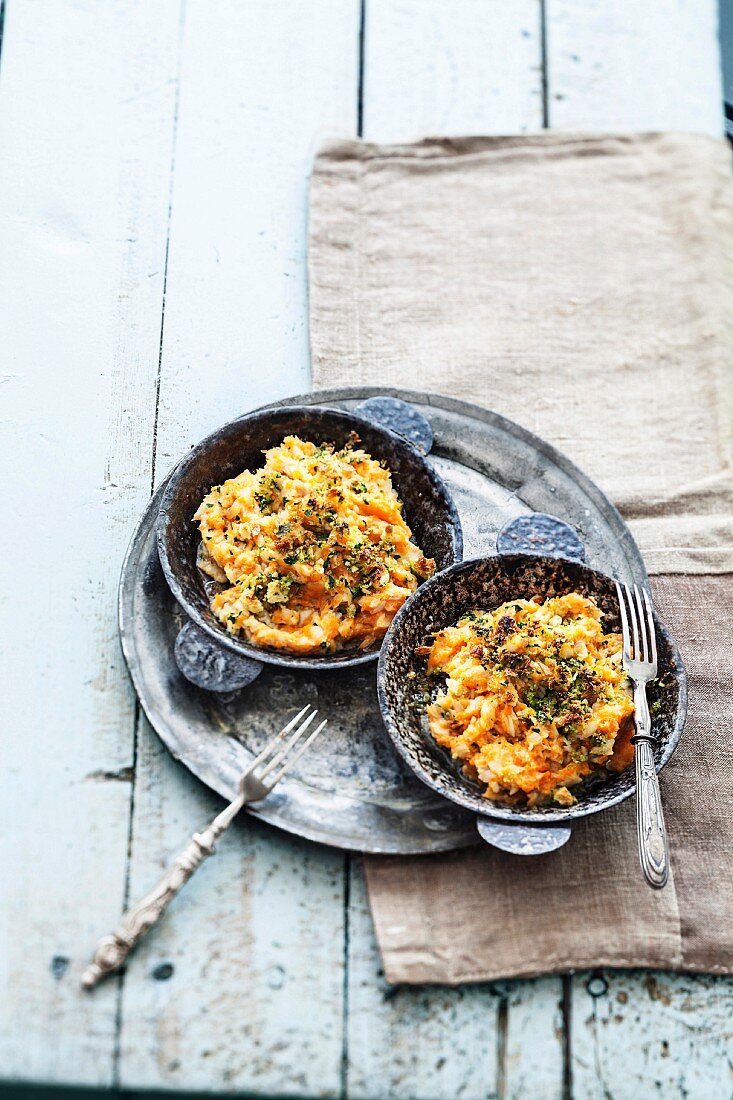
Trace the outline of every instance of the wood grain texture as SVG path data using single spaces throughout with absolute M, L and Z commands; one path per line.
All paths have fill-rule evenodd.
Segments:
M 355 857 L 352 862 L 349 914 L 347 1067 L 344 1093 L 354 1100 L 410 1100 L 423 1097 L 432 1100 L 485 1100 L 497 1096 L 501 997 L 488 985 L 456 987 L 390 987 L 384 980 L 359 860 Z
M 549 124 L 554 128 L 576 130 L 678 130 L 723 135 L 723 94 L 717 30 L 717 4 L 692 0 L 658 0 L 654 3 L 631 3 L 627 0 L 546 0 L 548 97 Z
M 731 1095 L 731 1066 L 733 1062 L 733 982 L 715 977 L 630 971 L 576 975 L 573 985 L 572 1015 L 573 1021 L 572 1048 L 573 1096 L 587 1100 L 644 1100 L 648 1097 L 662 1097 L 666 1100 L 717 1100 Z
M 356 3 L 285 0 L 209 4 L 188 1 L 184 34 L 156 439 L 156 484 L 192 443 L 212 428 L 262 403 L 307 388 L 308 373 L 305 247 L 307 179 L 313 150 L 324 135 L 353 135 L 356 129 L 359 11 Z M 343 1033 L 344 857 L 244 819 L 195 877 L 129 966 L 124 985 L 118 1079 L 124 1087 L 236 1089 L 263 1096 L 336 1096 L 340 1089 Z M 130 891 L 135 898 L 151 885 L 193 827 L 214 813 L 219 803 L 168 756 L 146 724 L 142 724 L 137 772 Z M 169 963 L 174 969 L 169 979 L 155 979 Z
M 358 0 L 259 0 L 220 2 L 214 6 L 195 0 L 188 5 L 173 200 L 161 374 L 156 473 L 163 476 L 191 444 L 221 423 L 259 405 L 309 388 L 306 249 L 308 179 L 314 151 L 325 138 L 355 135 L 357 111 L 359 13 Z
M 137 951 L 128 968 L 123 990 L 118 1082 L 125 1088 L 162 1087 L 189 1090 L 241 1090 L 257 1096 L 337 1096 L 341 1075 L 344 854 L 294 839 L 242 815 Z M 173 760 L 146 722 L 142 723 L 138 760 L 130 892 L 135 899 L 154 883 L 191 832 L 215 815 L 222 803 Z
M 107 1085 L 111 1080 L 117 1005 L 117 983 L 111 983 L 92 1000 L 79 991 L 78 980 L 93 939 L 118 917 L 123 899 L 133 758 L 134 699 L 123 668 L 116 628 L 116 584 L 121 557 L 138 513 L 148 498 L 170 167 L 179 20 L 179 0 L 143 5 L 130 0 L 101 6 L 90 0 L 11 4 L 5 25 L 0 136 L 6 155 L 0 191 L 3 216 L 1 254 L 9 263 L 2 298 L 6 316 L 2 367 L 3 515 L 12 519 L 5 542 L 3 597 L 5 741 L 2 810 L 3 903 L 0 909 L 0 1071 L 4 1079 Z M 32 529 L 18 513 L 34 501 Z
M 540 0 L 461 0 L 457 3 L 446 3 L 442 0 L 366 0 L 363 103 L 363 135 L 368 141 L 406 141 L 425 136 L 515 132 L 536 129 L 542 126 L 542 57 Z
M 565 1100 L 565 1031 L 566 1021 L 563 1011 L 563 981 L 552 976 L 538 979 L 506 983 L 507 1022 L 504 1057 L 504 1100 L 525 1100 L 530 1096 L 535 1100 Z

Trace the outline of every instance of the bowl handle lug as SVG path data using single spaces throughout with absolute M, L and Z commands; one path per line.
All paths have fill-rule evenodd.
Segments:
M 517 855 L 538 855 L 550 852 L 560 848 L 570 839 L 572 829 L 568 826 L 547 827 L 506 824 L 491 821 L 477 816 L 477 829 L 482 839 L 492 846 Z
M 368 420 L 380 428 L 386 429 L 406 440 L 424 455 L 429 453 L 433 444 L 433 429 L 427 417 L 414 406 L 400 399 L 388 396 L 376 396 L 361 402 L 352 410 L 355 414 Z
M 584 563 L 586 557 L 585 546 L 577 531 L 569 524 L 552 515 L 538 512 L 519 516 L 511 520 L 502 528 L 497 536 L 496 546 L 498 554 L 507 554 L 520 553 L 564 558 Z
M 249 685 L 258 677 L 264 666 L 261 662 L 232 652 L 219 644 L 194 622 L 187 622 L 179 632 L 174 645 L 174 654 L 177 666 L 185 678 L 194 685 L 205 690 L 219 693 L 236 692 Z

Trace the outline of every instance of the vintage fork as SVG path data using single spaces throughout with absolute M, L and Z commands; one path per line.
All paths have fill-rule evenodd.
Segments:
M 205 859 L 213 853 L 216 840 L 223 834 L 245 804 L 262 800 L 294 765 L 328 723 L 324 720 L 302 741 L 318 712 L 307 705 L 269 742 L 241 776 L 238 796 L 200 833 L 196 833 L 155 887 L 141 901 L 126 912 L 116 930 L 99 942 L 92 961 L 82 976 L 81 985 L 89 990 L 103 978 L 120 968 L 131 951 L 158 920 L 169 904 Z
M 658 778 L 654 760 L 651 721 L 646 695 L 646 684 L 657 677 L 657 648 L 651 600 L 647 590 L 634 585 L 633 593 L 627 584 L 616 583 L 621 617 L 623 638 L 623 666 L 632 682 L 634 694 L 636 735 L 632 740 L 635 746 L 635 762 L 637 793 L 637 829 L 640 863 L 647 882 L 654 888 L 661 889 L 667 882 L 669 871 L 669 852 Z

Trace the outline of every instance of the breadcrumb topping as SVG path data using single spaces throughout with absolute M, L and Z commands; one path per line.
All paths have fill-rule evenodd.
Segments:
M 622 637 L 614 633 L 603 634 L 601 623 L 602 614 L 594 600 L 575 592 L 543 601 L 522 599 L 505 603 L 492 611 L 473 610 L 455 625 L 435 634 L 433 644 L 418 651 L 428 656 L 428 672 L 446 674 L 446 684 L 426 710 L 434 739 L 460 761 L 467 775 L 485 785 L 485 797 L 509 804 L 539 805 L 551 801 L 567 807 L 576 801 L 570 789 L 598 770 L 622 771 L 633 759 L 633 702 L 630 684 L 621 664 Z
M 351 645 L 363 651 L 382 638 L 398 610 L 422 580 L 432 575 L 436 567 L 411 540 L 411 532 L 402 515 L 402 503 L 392 485 L 390 471 L 360 448 L 355 434 L 340 451 L 331 444 L 316 445 L 292 435 L 265 453 L 264 467 L 254 472 L 246 471 L 211 490 L 195 513 L 202 539 L 201 569 L 226 586 L 213 597 L 211 608 L 230 633 L 244 635 L 251 643 L 303 654 L 334 652 Z

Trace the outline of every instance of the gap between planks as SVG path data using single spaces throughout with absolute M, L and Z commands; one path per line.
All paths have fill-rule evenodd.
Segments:
M 364 118 L 363 114 L 365 83 L 365 41 L 366 19 L 366 8 L 367 0 L 360 0 L 359 29 L 358 54 L 358 78 L 357 101 L 357 137 L 362 138 Z
M 180 97 L 182 52 L 185 28 L 186 0 L 181 0 L 180 7 L 173 114 L 171 129 L 171 155 L 170 159 L 165 243 L 158 359 L 155 392 L 155 406 L 151 448 L 151 468 L 150 497 L 154 495 L 157 449 L 157 440 L 167 281 L 170 243 L 173 190 Z M 130 889 L 138 754 L 142 714 L 139 700 L 136 694 L 133 718 L 132 770 L 124 876 L 123 913 L 130 905 Z M 111 1077 L 113 1089 L 120 1089 L 120 1065 L 123 1016 L 123 991 L 125 972 L 124 967 L 117 979 Z M 0 51 L 2 43 L 2 12 L 5 0 L 1 0 L 3 6 L 0 10 Z
M 150 494 L 152 498 L 155 491 L 158 421 L 159 417 L 164 335 L 165 331 L 165 313 L 171 230 L 174 180 L 180 99 L 181 72 L 183 43 L 185 30 L 186 0 L 181 0 L 174 104 L 172 130 L 166 229 L 166 235 L 159 344 L 155 394 L 155 403 L 152 444 Z M 130 821 L 130 841 L 132 833 L 132 815 Z
M 340 1073 L 340 1100 L 347 1100 L 349 1092 L 349 1031 L 348 1027 L 349 1013 L 349 974 L 351 902 L 351 879 L 353 858 L 352 853 L 347 851 L 344 856 L 343 872 L 344 876 L 343 899 L 343 955 L 342 998 L 342 1049 Z M 364 0 L 362 0 L 362 19 L 363 15 Z M 361 67 L 360 69 L 360 91 L 361 89 Z
M 548 53 L 547 26 L 547 0 L 539 0 L 539 28 L 541 59 L 541 90 L 542 112 L 542 128 L 547 130 L 550 126 L 549 106 Z
M 2 60 L 2 54 L 3 36 L 5 17 L 5 0 L 0 0 L 0 65 Z

